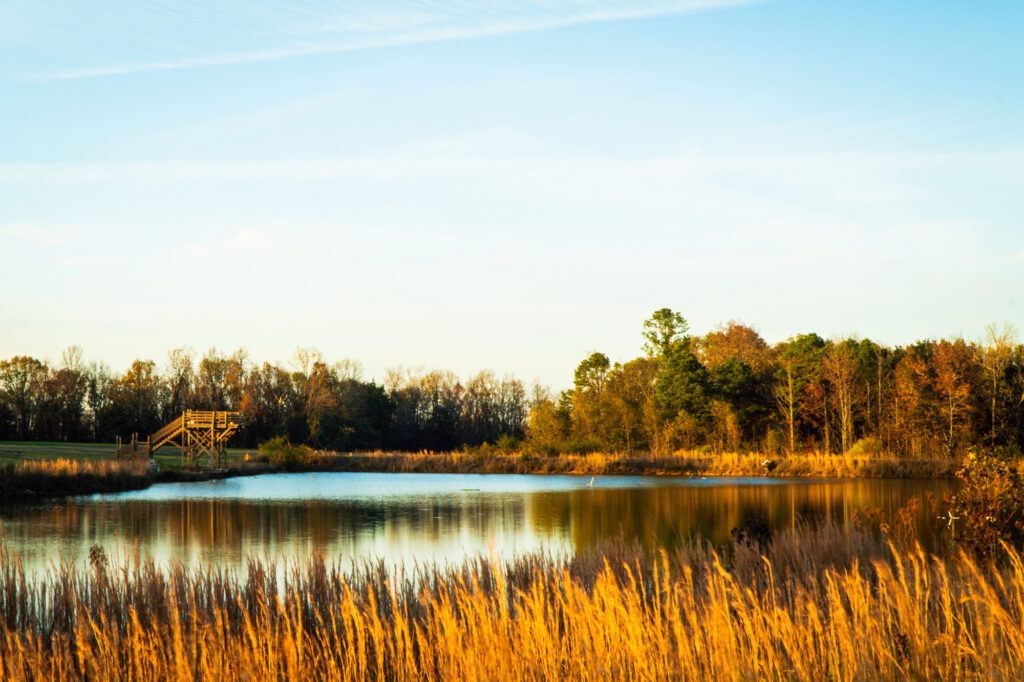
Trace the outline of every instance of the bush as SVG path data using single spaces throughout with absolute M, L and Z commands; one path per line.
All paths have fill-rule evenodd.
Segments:
M 499 450 L 507 452 L 513 452 L 519 447 L 519 440 L 514 436 L 510 434 L 503 434 L 497 438 L 495 445 Z
M 852 445 L 847 454 L 853 456 L 867 456 L 871 457 L 881 455 L 883 451 L 882 445 L 880 440 L 874 437 L 866 437 L 858 440 Z
M 293 445 L 283 436 L 270 439 L 259 446 L 259 453 L 267 458 L 273 464 L 284 466 L 288 468 L 294 468 L 307 463 L 311 453 L 311 449 L 304 445 Z
M 523 445 L 525 450 L 536 454 L 554 457 L 561 455 L 584 455 L 601 451 L 601 445 L 596 440 L 577 437 L 573 436 L 562 439 L 556 442 L 548 443 L 542 443 L 528 438 Z
M 949 501 L 948 521 L 956 541 L 983 559 L 992 558 L 1001 553 L 1001 541 L 1019 547 L 1024 545 L 1024 478 L 1017 463 L 1003 456 L 988 451 L 978 452 L 972 449 L 967 455 L 964 465 L 956 474 L 965 484 Z

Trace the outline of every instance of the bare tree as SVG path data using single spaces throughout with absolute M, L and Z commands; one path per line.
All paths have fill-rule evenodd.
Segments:
M 528 408 L 533 408 L 552 400 L 551 388 L 540 383 L 539 379 L 535 379 L 530 389 L 530 395 L 528 403 Z
M 345 358 L 340 361 L 333 364 L 332 369 L 340 381 L 361 381 L 363 374 L 363 368 L 362 363 L 357 360 Z
M 998 409 L 998 398 L 1000 386 L 1007 367 L 1011 360 L 1016 337 L 1016 329 L 1010 322 L 1004 322 L 1001 330 L 993 323 L 986 326 L 984 338 L 979 349 L 979 360 L 986 374 L 991 386 L 990 445 L 994 445 L 997 437 Z
M 168 352 L 167 378 L 170 394 L 168 404 L 169 413 L 164 416 L 168 419 L 175 415 L 190 407 L 193 396 L 195 380 L 195 351 L 189 347 L 181 347 Z
M 296 371 L 307 377 L 309 376 L 314 364 L 324 362 L 323 354 L 317 349 L 312 347 L 297 347 L 291 363 Z
M 847 452 L 852 445 L 853 435 L 853 409 L 857 391 L 857 367 L 853 351 L 853 340 L 835 341 L 826 351 L 823 357 L 823 366 L 833 388 L 836 412 L 839 416 L 842 453 Z
M 84 367 L 83 361 L 84 353 L 82 347 L 73 344 L 63 351 L 62 356 L 62 369 L 72 372 L 79 373 L 83 371 Z
M 781 378 L 774 388 L 774 393 L 777 403 L 785 418 L 788 432 L 788 451 L 791 455 L 795 449 L 795 412 L 797 401 L 795 386 L 793 366 L 794 362 L 792 358 L 784 358 L 781 371 Z

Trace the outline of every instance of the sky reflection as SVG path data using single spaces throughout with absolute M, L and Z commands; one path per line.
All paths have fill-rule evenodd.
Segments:
M 161 484 L 142 491 L 89 497 L 0 511 L 0 534 L 10 550 L 21 556 L 28 570 L 39 570 L 62 560 L 82 561 L 91 546 L 99 544 L 111 552 L 135 552 L 165 564 L 178 562 L 240 568 L 250 555 L 280 560 L 303 559 L 317 553 L 344 562 L 380 557 L 389 565 L 457 561 L 477 555 L 508 557 L 528 551 L 573 552 L 619 536 L 651 547 L 676 545 L 699 534 L 717 544 L 728 542 L 731 530 L 753 515 L 763 515 L 775 529 L 793 526 L 802 519 L 829 519 L 848 526 L 856 510 L 876 507 L 891 514 L 911 497 L 940 496 L 951 489 L 948 481 L 857 480 L 827 481 L 810 479 L 594 477 L 555 476 L 322 473 L 261 476 L 199 483 Z M 935 524 L 924 504 L 917 520 L 926 536 Z

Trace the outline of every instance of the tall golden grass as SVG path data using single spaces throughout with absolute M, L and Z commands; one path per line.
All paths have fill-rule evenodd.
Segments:
M 146 474 L 149 469 L 149 462 L 142 460 L 126 460 L 122 461 L 108 460 L 79 460 L 59 458 L 50 460 L 28 460 L 17 463 L 14 467 L 14 472 L 22 475 L 75 476 L 85 475 L 108 476 L 117 476 L 126 474 Z
M 314 452 L 301 468 L 342 471 L 446 473 L 488 473 L 614 475 L 703 475 L 762 476 L 769 473 L 764 465 L 765 455 L 727 453 L 711 455 L 690 451 L 682 451 L 668 455 L 645 453 L 612 453 L 564 454 L 553 456 L 492 451 L 414 452 L 375 451 L 348 455 L 326 452 Z M 777 465 L 770 473 L 777 476 L 890 478 L 953 478 L 961 463 L 954 459 L 930 460 L 908 460 L 876 455 L 845 455 L 814 453 L 771 459 Z
M 149 462 L 144 460 L 115 461 L 109 460 L 76 460 L 59 458 L 48 460 L 31 460 L 0 467 L 0 499 L 6 502 L 52 495 L 66 495 L 121 491 L 147 487 L 151 482 L 151 468 Z
M 981 566 L 963 554 L 944 559 L 882 543 L 865 531 L 846 534 L 827 526 L 780 534 L 764 554 L 743 544 L 722 555 L 701 543 L 655 554 L 621 544 L 571 558 L 534 554 L 505 562 L 481 559 L 447 567 L 416 567 L 391 574 L 380 563 L 345 569 L 317 557 L 289 566 L 280 580 L 275 565 L 252 560 L 240 576 L 215 569 L 160 568 L 132 556 L 112 561 L 96 551 L 86 569 L 64 565 L 41 577 L 27 577 L 16 558 L 0 550 L 0 675 L 9 680 L 248 680 L 751 679 L 1021 679 L 1024 675 L 1024 565 L 1020 554 L 1010 550 L 1006 564 Z

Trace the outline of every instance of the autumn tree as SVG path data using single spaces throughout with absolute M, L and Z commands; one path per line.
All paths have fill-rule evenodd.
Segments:
M 942 340 L 935 345 L 932 358 L 932 364 L 934 371 L 934 384 L 938 393 L 943 399 L 943 410 L 946 414 L 948 426 L 946 438 L 946 453 L 951 456 L 957 448 L 965 442 L 968 436 L 973 408 L 972 396 L 977 379 L 977 366 L 975 360 L 975 351 L 960 338 L 953 342 Z
M 942 433 L 941 427 L 942 419 L 939 410 L 940 398 L 936 390 L 933 360 L 935 343 L 923 340 L 906 348 L 894 370 L 894 395 L 897 405 L 894 424 L 895 438 L 899 452 L 919 457 L 937 445 L 937 436 Z
M 230 355 L 222 354 L 212 347 L 199 362 L 195 382 L 195 400 L 200 408 L 212 410 L 233 410 L 241 403 L 248 363 L 247 353 L 243 348 Z
M 812 333 L 798 336 L 778 345 L 775 353 L 779 367 L 775 374 L 775 381 L 773 392 L 777 406 L 782 415 L 787 433 L 788 451 L 792 454 L 796 449 L 797 427 L 801 421 L 802 413 L 811 401 L 806 394 L 806 388 L 818 379 L 820 359 L 826 344 L 818 335 Z
M 48 369 L 43 362 L 28 356 L 16 356 L 9 360 L 0 361 L 0 399 L 7 407 L 11 415 L 14 433 L 18 439 L 23 440 L 35 437 L 34 428 L 38 416 L 37 409 L 42 398 L 43 387 L 48 375 Z
M 610 407 L 605 388 L 609 373 L 612 367 L 609 358 L 603 353 L 593 352 L 578 365 L 574 373 L 574 385 L 571 393 L 572 407 L 571 415 L 573 431 L 580 439 L 596 443 L 606 443 L 610 416 Z
M 615 428 L 614 446 L 618 449 L 623 448 L 627 451 L 646 447 L 657 439 L 656 431 L 658 427 L 653 409 L 657 363 L 649 357 L 635 359 L 622 365 L 616 364 L 609 374 L 606 385 L 610 419 Z
M 560 405 L 547 398 L 533 405 L 530 409 L 527 421 L 528 443 L 533 450 L 549 454 L 556 454 L 571 449 L 570 435 L 571 423 L 567 400 Z
M 50 403 L 53 414 L 53 429 L 48 436 L 66 442 L 75 442 L 84 440 L 90 435 L 85 421 L 85 408 L 89 385 L 89 381 L 83 358 L 83 349 L 77 346 L 70 346 L 62 354 L 61 365 L 56 370 L 52 370 L 43 390 L 50 399 Z
M 111 438 L 135 433 L 143 437 L 155 431 L 163 425 L 161 417 L 164 384 L 156 370 L 156 364 L 151 360 L 135 360 L 125 374 L 110 384 L 108 388 L 108 401 L 103 411 L 98 417 L 102 422 L 104 432 Z
M 731 320 L 727 323 L 719 326 L 702 337 L 697 345 L 697 356 L 710 371 L 718 365 L 729 360 L 735 360 L 746 364 L 758 378 L 764 377 L 771 373 L 774 362 L 772 350 L 756 330 L 735 320 Z
M 332 436 L 339 427 L 338 405 L 336 393 L 336 378 L 326 363 L 318 359 L 309 368 L 308 375 L 303 377 L 305 403 L 304 412 L 306 416 L 308 438 L 314 446 L 324 447 L 329 444 Z
M 296 408 L 297 398 L 291 374 L 284 368 L 265 362 L 259 367 L 252 369 L 248 375 L 244 394 L 240 408 L 246 416 L 249 424 L 243 432 L 243 437 L 248 438 L 256 433 L 256 443 L 278 436 L 289 436 L 288 426 L 292 421 Z
M 858 342 L 849 339 L 834 342 L 827 347 L 822 357 L 822 366 L 831 387 L 835 411 L 839 418 L 841 451 L 846 453 L 853 444 L 854 432 L 854 407 L 861 394 L 861 385 L 858 380 L 858 369 L 855 354 Z

